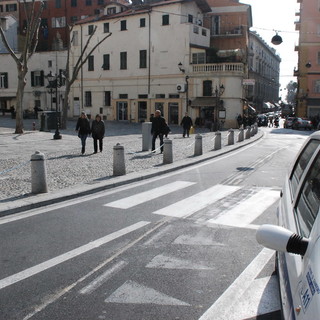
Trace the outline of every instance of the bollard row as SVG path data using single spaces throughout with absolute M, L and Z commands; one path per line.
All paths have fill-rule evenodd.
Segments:
M 33 194 L 48 193 L 47 180 L 47 175 L 45 157 L 43 153 L 36 151 L 31 157 L 31 190 Z M 119 176 L 126 175 L 125 157 L 124 152 L 124 147 L 118 144 L 113 147 L 113 176 Z M 163 149 L 163 164 L 169 164 L 173 163 L 173 149 L 172 140 L 168 139 L 165 139 Z M 258 127 L 256 123 L 254 125 L 246 127 L 246 129 L 239 129 L 239 132 L 237 141 L 241 143 L 245 139 L 249 139 L 258 132 Z M 199 156 L 203 154 L 203 149 L 202 136 L 198 133 L 195 137 L 194 156 Z M 222 148 L 222 141 L 221 132 L 216 132 L 214 139 L 214 150 L 218 150 Z M 228 139 L 227 144 L 231 145 L 235 144 L 235 134 L 233 129 L 229 129 L 227 139 Z M 150 150 L 151 140 L 145 140 L 142 147 L 143 151 Z M 150 130 L 151 128 L 148 122 L 144 130 L 146 136 L 150 136 Z

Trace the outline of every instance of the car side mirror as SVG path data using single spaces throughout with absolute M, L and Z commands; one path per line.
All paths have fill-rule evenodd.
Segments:
M 288 252 L 301 255 L 302 256 L 304 255 L 307 249 L 308 245 L 308 239 L 307 239 L 296 234 L 289 230 L 279 226 L 271 225 L 266 224 L 259 227 L 257 231 L 256 236 L 257 242 L 265 247 L 278 251 L 283 252 Z

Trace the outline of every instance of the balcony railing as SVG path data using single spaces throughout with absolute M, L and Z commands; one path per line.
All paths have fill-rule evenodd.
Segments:
M 215 64 L 196 64 L 192 65 L 192 69 L 193 73 L 221 73 L 232 73 L 243 74 L 244 72 L 244 64 L 242 63 L 217 63 Z

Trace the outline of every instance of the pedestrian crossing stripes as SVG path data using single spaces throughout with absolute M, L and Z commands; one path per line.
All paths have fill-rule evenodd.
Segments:
M 254 188 L 246 189 L 240 186 L 225 185 L 219 184 L 214 186 L 152 212 L 152 214 L 160 215 L 177 218 L 186 218 L 203 209 L 209 208 L 209 215 L 208 214 L 205 222 L 233 227 L 243 227 L 255 229 L 259 226 L 250 224 L 274 203 L 279 199 L 279 191 L 271 188 Z M 122 209 L 128 209 L 172 193 L 189 187 L 196 184 L 195 182 L 181 181 L 176 181 L 171 183 L 142 192 L 104 204 L 104 206 Z M 219 201 L 224 204 L 218 204 Z M 211 213 L 210 208 L 213 208 Z
M 151 200 L 155 199 L 159 197 L 184 188 L 188 187 L 195 184 L 194 182 L 178 181 L 172 183 L 143 192 L 115 201 L 105 204 L 105 206 L 123 209 L 127 209 Z

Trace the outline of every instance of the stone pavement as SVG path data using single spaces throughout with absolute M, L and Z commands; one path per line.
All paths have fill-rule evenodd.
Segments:
M 104 149 L 102 153 L 93 154 L 93 141 L 91 137 L 87 139 L 86 155 L 81 155 L 81 143 L 75 131 L 76 121 L 68 121 L 68 129 L 60 131 L 62 140 L 53 140 L 54 130 L 47 132 L 39 131 L 39 120 L 24 119 L 25 134 L 14 134 L 15 121 L 8 116 L 0 116 L 0 216 L 11 214 L 81 196 L 152 177 L 198 163 L 218 156 L 252 143 L 263 136 L 263 132 L 259 130 L 258 134 L 242 142 L 238 142 L 228 147 L 227 142 L 228 131 L 222 131 L 222 149 L 214 151 L 214 141 L 215 133 L 205 128 L 196 128 L 196 133 L 202 134 L 203 156 L 194 156 L 195 135 L 190 135 L 190 138 L 182 138 L 182 128 L 178 126 L 170 126 L 172 131 L 167 138 L 172 139 L 173 149 L 173 164 L 163 164 L 163 156 L 157 151 L 154 155 L 149 151 L 142 151 L 142 125 L 135 123 L 106 121 L 106 136 L 104 140 Z M 35 151 L 39 151 L 45 154 L 47 174 L 48 194 L 31 194 L 31 177 L 30 160 Z M 113 173 L 113 148 L 118 142 L 124 147 L 125 157 L 126 175 L 115 177 Z M 235 142 L 239 131 L 235 130 Z M 159 146 L 159 140 L 155 147 Z

